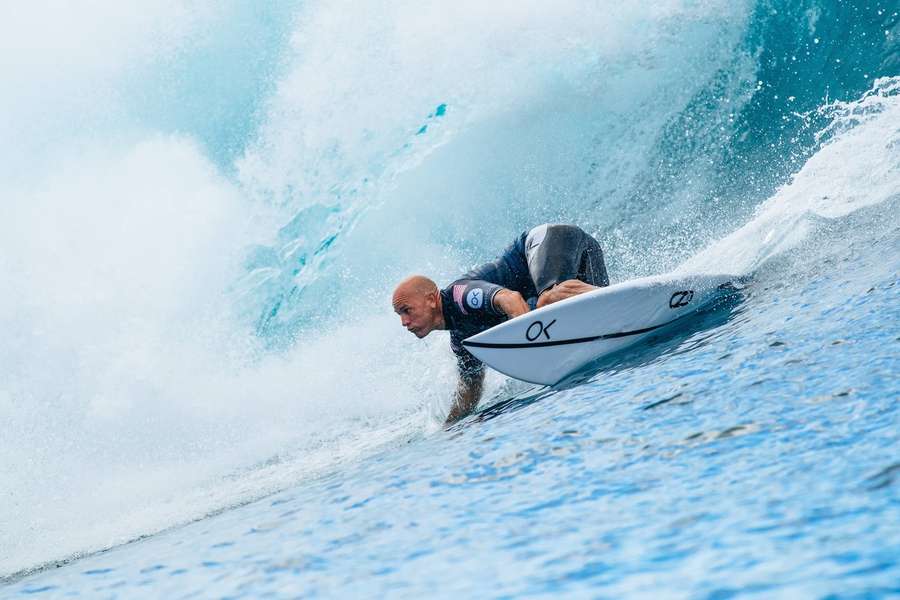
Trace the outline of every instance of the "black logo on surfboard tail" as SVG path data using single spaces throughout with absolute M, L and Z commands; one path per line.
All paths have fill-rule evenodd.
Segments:
M 685 291 L 678 291 L 672 294 L 669 301 L 669 307 L 673 309 L 679 308 L 688 305 L 691 301 L 694 294 L 694 290 L 687 290 Z

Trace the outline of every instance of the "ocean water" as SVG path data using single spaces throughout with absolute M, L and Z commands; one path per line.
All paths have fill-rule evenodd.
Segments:
M 469 597 L 876 598 L 900 596 L 900 9 L 896 2 L 675 0 L 595 6 L 579 2 L 372 2 L 353 7 L 321 2 L 100 2 L 77 7 L 55 2 L 0 8 L 4 94 L 0 96 L 0 576 L 0 597 Z M 557 388 L 533 386 L 490 373 L 479 412 L 446 431 L 442 426 L 455 376 L 445 333 L 420 341 L 403 331 L 389 305 L 393 284 L 409 272 L 427 272 L 443 283 L 498 252 L 521 230 L 548 221 L 577 223 L 602 241 L 612 282 L 663 272 L 731 272 L 748 278 L 745 288 L 638 347 L 597 362 Z

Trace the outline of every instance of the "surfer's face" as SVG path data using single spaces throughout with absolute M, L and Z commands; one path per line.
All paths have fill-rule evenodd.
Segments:
M 422 276 L 412 276 L 399 284 L 394 293 L 392 300 L 393 310 L 400 316 L 402 325 L 410 332 L 422 339 L 442 324 L 442 315 L 439 305 L 439 291 L 433 281 Z
M 419 296 L 401 299 L 399 302 L 394 303 L 394 310 L 400 316 L 402 325 L 409 331 L 419 338 L 427 336 L 435 327 L 434 319 L 432 318 L 433 308 L 427 296 Z
M 402 325 L 410 332 L 419 338 L 423 338 L 436 328 L 437 323 L 434 317 L 436 304 L 431 294 L 412 294 L 410 295 L 400 295 L 394 299 L 393 306 L 395 312 L 400 316 Z

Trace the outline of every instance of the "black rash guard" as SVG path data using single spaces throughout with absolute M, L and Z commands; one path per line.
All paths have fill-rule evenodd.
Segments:
M 493 302 L 495 294 L 504 288 L 520 292 L 525 299 L 535 298 L 537 294 L 528 266 L 525 248 L 526 232 L 524 232 L 495 260 L 470 271 L 441 291 L 442 310 L 446 326 L 450 331 L 451 348 L 457 357 L 460 373 L 465 376 L 475 375 L 483 371 L 483 364 L 461 345 L 462 340 L 505 321 L 507 317 Z
M 493 304 L 494 297 L 503 287 L 484 280 L 459 279 L 441 291 L 442 310 L 445 323 L 450 332 L 451 348 L 457 357 L 460 373 L 466 376 L 477 375 L 483 368 L 483 364 L 462 346 L 462 340 L 505 321 L 508 317 Z
M 460 280 L 481 280 L 501 286 L 508 289 L 520 292 L 525 299 L 538 296 L 530 270 L 526 250 L 526 238 L 529 233 L 527 230 L 517 237 L 501 254 L 499 258 L 474 269 L 464 274 Z

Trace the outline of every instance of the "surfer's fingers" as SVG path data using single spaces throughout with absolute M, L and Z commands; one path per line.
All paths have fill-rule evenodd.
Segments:
M 578 280 L 567 280 L 562 282 L 553 288 L 561 297 L 569 297 L 583 292 L 585 288 L 586 284 Z

